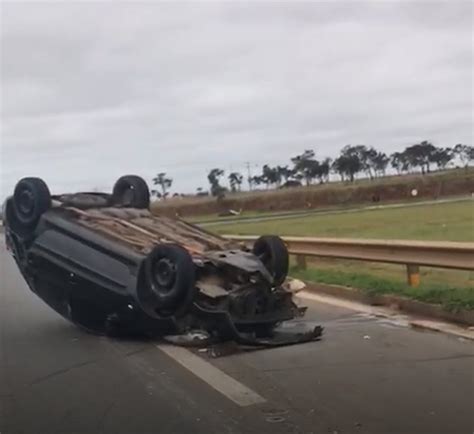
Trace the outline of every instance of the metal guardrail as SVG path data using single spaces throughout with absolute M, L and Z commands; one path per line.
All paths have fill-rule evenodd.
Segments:
M 474 270 L 474 243 L 454 242 L 434 242 L 399 240 L 336 239 L 330 238 L 288 237 L 282 237 L 288 248 L 290 254 L 296 255 L 298 267 L 306 268 L 306 257 L 310 256 L 358 260 L 374 262 L 380 262 L 407 265 L 408 284 L 416 287 L 419 283 L 419 267 L 424 266 L 465 270 Z M 226 236 L 237 241 L 252 242 L 258 238 L 257 236 L 232 236 Z

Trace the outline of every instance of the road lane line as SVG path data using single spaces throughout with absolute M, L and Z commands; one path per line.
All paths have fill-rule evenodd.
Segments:
M 203 359 L 185 348 L 177 346 L 164 344 L 156 346 L 162 351 L 177 362 L 217 391 L 238 405 L 243 407 L 258 404 L 265 403 L 266 399 Z
M 389 319 L 393 324 L 406 327 L 409 326 L 413 328 L 422 328 L 433 331 L 446 333 L 452 335 L 474 341 L 474 330 L 448 322 L 430 320 L 405 313 L 386 307 L 376 307 L 349 300 L 326 295 L 321 295 L 308 290 L 304 290 L 297 293 L 298 298 L 326 304 L 359 312 L 376 317 Z

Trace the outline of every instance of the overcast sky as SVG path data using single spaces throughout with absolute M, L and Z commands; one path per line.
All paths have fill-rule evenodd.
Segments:
M 333 156 L 346 144 L 367 144 L 389 152 L 427 138 L 437 145 L 450 146 L 460 142 L 472 144 L 473 96 L 473 2 L 315 2 L 297 3 L 293 2 L 227 3 L 98 2 L 2 3 L 1 25 L 1 88 L 2 112 L 0 197 L 6 195 L 21 176 L 42 176 L 55 192 L 101 188 L 109 191 L 118 176 L 133 172 L 150 180 L 156 172 L 165 171 L 174 179 L 173 191 L 192 192 L 199 186 L 207 188 L 206 172 L 214 167 L 245 172 L 245 163 L 250 161 L 252 170 L 263 163 L 286 164 L 291 157 L 308 148 L 315 149 L 318 157 Z

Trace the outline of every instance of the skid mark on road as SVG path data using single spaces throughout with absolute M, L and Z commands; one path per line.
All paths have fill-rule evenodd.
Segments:
M 36 379 L 29 383 L 29 386 L 34 386 L 57 376 L 65 374 L 73 370 L 87 366 L 91 365 L 91 364 L 95 363 L 95 359 L 94 361 L 88 361 L 81 363 L 76 364 L 59 370 L 53 372 Z
M 182 347 L 162 344 L 156 346 L 162 351 L 177 362 L 217 391 L 241 407 L 265 403 L 266 399 L 200 357 L 194 354 L 190 351 Z

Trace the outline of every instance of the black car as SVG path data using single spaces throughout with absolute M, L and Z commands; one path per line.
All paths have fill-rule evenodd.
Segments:
M 243 344 L 258 345 L 280 345 L 317 339 L 321 334 L 321 327 L 311 327 L 303 332 L 277 326 L 304 314 L 305 309 L 296 306 L 290 293 L 282 287 L 288 272 L 288 252 L 282 240 L 275 236 L 262 236 L 249 248 L 211 233 L 182 220 L 153 215 L 150 210 L 150 193 L 145 181 L 138 176 L 128 175 L 120 178 L 115 184 L 112 194 L 98 193 L 80 193 L 52 196 L 46 183 L 38 178 L 25 178 L 19 181 L 5 206 L 5 235 L 15 260 L 30 289 L 61 315 L 81 327 L 96 333 L 117 335 L 135 333 L 153 335 L 184 335 L 195 330 L 203 331 L 212 339 L 232 339 Z

